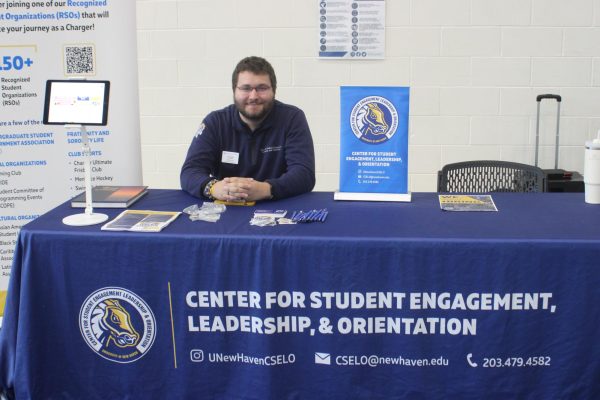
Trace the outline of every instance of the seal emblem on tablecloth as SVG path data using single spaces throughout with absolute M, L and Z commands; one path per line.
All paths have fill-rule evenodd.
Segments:
M 81 333 L 84 340 L 92 350 L 105 359 L 120 363 L 127 363 L 135 361 L 145 355 L 152 346 L 156 335 L 156 321 L 153 313 L 149 306 L 141 297 L 126 289 L 117 287 L 105 287 L 90 294 L 83 303 L 79 315 L 79 324 Z

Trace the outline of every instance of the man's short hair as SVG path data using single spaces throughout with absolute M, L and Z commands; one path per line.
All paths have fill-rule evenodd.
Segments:
M 273 68 L 269 62 L 265 59 L 260 57 L 255 56 L 251 56 L 243 59 L 238 63 L 233 72 L 232 77 L 232 88 L 234 91 L 237 86 L 239 73 L 246 71 L 252 72 L 257 75 L 267 74 L 270 78 L 271 86 L 274 92 L 276 91 L 277 83 L 275 73 Z

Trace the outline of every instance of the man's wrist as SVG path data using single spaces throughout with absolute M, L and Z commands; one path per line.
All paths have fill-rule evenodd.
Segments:
M 216 179 L 212 179 L 206 184 L 204 189 L 203 191 L 203 195 L 211 200 L 214 200 L 215 198 L 213 193 L 214 187 L 214 185 L 219 181 Z
M 266 181 L 264 182 L 266 185 L 266 195 L 265 199 L 269 200 L 273 199 L 272 186 L 270 182 Z

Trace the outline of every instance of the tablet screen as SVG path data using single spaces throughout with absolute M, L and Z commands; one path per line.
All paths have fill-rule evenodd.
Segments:
M 84 125 L 106 125 L 108 113 L 109 95 L 110 81 L 76 80 L 48 80 L 46 84 L 45 101 L 43 123 L 53 125 L 79 124 Z

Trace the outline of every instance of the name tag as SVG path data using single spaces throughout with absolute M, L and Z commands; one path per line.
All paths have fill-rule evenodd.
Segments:
M 239 160 L 239 153 L 235 152 L 223 151 L 222 153 L 222 157 L 221 162 L 224 163 L 233 164 L 237 165 Z

